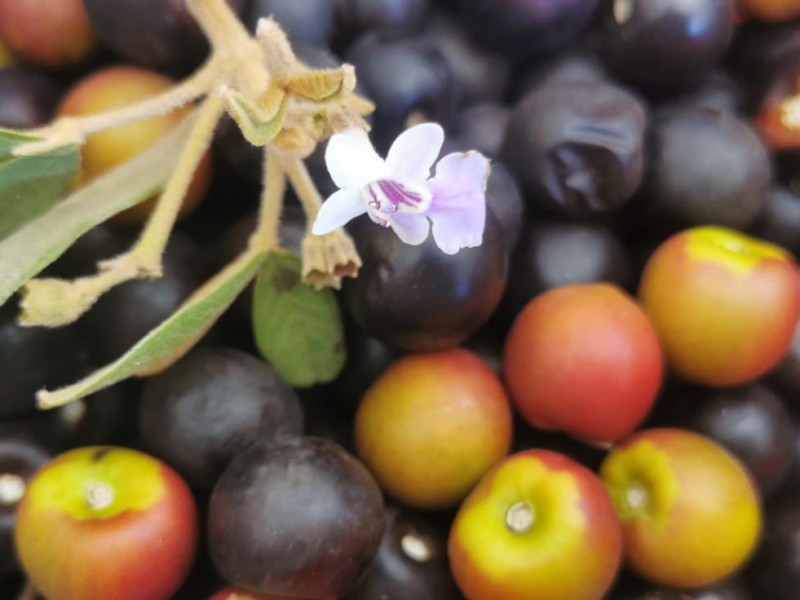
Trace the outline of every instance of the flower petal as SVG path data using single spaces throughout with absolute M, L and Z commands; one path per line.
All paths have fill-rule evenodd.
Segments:
M 357 192 L 344 189 L 333 193 L 322 205 L 313 224 L 312 233 L 316 235 L 323 235 L 331 232 L 341 227 L 354 218 L 366 212 L 367 208 Z
M 444 132 L 441 126 L 435 123 L 422 123 L 406 130 L 399 135 L 393 143 L 387 154 L 386 164 L 392 177 L 418 183 L 426 181 L 430 176 L 430 171 L 440 152 L 444 139 Z
M 427 238 L 429 233 L 430 225 L 429 221 L 424 215 L 412 214 L 394 213 L 390 221 L 390 226 L 403 243 L 411 245 L 421 245 Z
M 461 248 L 481 246 L 486 215 L 485 187 L 490 169 L 488 160 L 482 155 L 476 152 L 450 154 L 441 159 L 436 166 L 436 173 L 431 183 L 434 197 L 427 215 L 432 222 L 432 234 L 437 245 L 447 254 L 456 254 Z
M 376 180 L 384 178 L 388 173 L 386 165 L 382 158 L 376 153 L 366 133 L 361 128 L 351 128 L 340 133 L 334 134 L 328 142 L 325 153 L 325 161 L 329 172 L 335 184 L 341 189 L 357 190 Z

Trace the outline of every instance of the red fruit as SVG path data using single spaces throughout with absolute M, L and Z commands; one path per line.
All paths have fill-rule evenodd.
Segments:
M 534 298 L 518 315 L 507 337 L 503 362 L 504 373 L 514 404 L 528 423 L 541 429 L 562 431 L 577 437 L 600 442 L 614 441 L 630 433 L 642 422 L 656 399 L 663 377 L 663 359 L 655 330 L 642 310 L 632 298 L 614 285 L 599 283 L 568 285 L 547 291 Z
M 67 452 L 50 461 L 34 476 L 18 509 L 15 542 L 20 562 L 35 588 L 50 600 L 167 600 L 182 583 L 192 564 L 196 547 L 197 529 L 195 502 L 187 485 L 170 467 L 152 457 L 130 449 L 110 447 L 87 447 Z

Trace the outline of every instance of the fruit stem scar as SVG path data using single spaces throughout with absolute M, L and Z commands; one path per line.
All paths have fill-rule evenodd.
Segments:
M 114 490 L 109 484 L 102 482 L 98 482 L 89 486 L 86 492 L 85 499 L 87 507 L 93 510 L 102 510 L 111 505 L 114 500 Z
M 433 555 L 429 546 L 424 540 L 414 533 L 409 533 L 402 536 L 400 540 L 400 545 L 405 555 L 418 563 L 424 563 L 430 560 Z
M 506 524 L 511 531 L 515 533 L 524 533 L 530 530 L 534 523 L 535 519 L 535 513 L 534 509 L 528 501 L 522 501 L 515 504 L 509 508 L 506 514 Z
M 635 485 L 628 489 L 626 493 L 626 500 L 630 507 L 635 510 L 641 508 L 646 504 L 648 495 L 646 490 L 641 485 Z
M 12 473 L 4 473 L 0 475 L 0 506 L 11 506 L 15 505 L 21 500 L 25 493 L 26 489 L 26 484 L 24 479 L 19 475 Z

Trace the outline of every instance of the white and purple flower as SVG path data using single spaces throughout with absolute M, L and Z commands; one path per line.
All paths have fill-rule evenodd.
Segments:
M 385 160 L 378 155 L 363 130 L 354 128 L 330 137 L 325 156 L 326 164 L 335 184 L 340 188 L 324 202 L 313 225 L 312 232 L 317 235 L 324 235 L 342 226 L 352 219 L 365 213 L 378 225 L 391 228 L 403 242 L 412 245 L 423 244 L 431 231 L 435 242 L 444 253 L 454 254 L 462 248 L 479 246 L 482 242 L 486 211 L 485 190 L 490 168 L 488 160 L 478 152 L 455 153 L 445 156 L 435 164 L 435 173 L 431 178 L 431 170 L 444 142 L 444 131 L 436 123 L 424 123 L 410 128 L 399 135 L 390 148 Z

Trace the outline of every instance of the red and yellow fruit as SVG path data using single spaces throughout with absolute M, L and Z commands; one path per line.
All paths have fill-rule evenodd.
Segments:
M 711 386 L 730 386 L 746 383 L 764 374 L 778 363 L 788 349 L 800 311 L 800 282 L 797 267 L 789 253 L 777 246 L 722 227 L 707 226 L 688 229 L 669 238 L 651 255 L 640 280 L 639 297 L 659 335 L 670 367 L 680 376 L 695 383 Z
M 623 527 L 626 560 L 631 567 L 648 580 L 663 585 L 682 588 L 702 587 L 721 581 L 743 566 L 755 549 L 760 537 L 762 520 L 759 496 L 750 476 L 742 464 L 721 446 L 704 436 L 687 430 L 663 428 L 644 430 L 624 440 L 610 452 L 600 468 L 601 477 L 612 498 Z
M 529 450 L 509 456 L 485 475 L 460 507 L 451 528 L 448 549 L 452 572 L 459 586 L 469 600 L 598 600 L 603 597 L 616 576 L 622 557 L 622 533 L 612 503 L 601 482 L 591 471 L 564 455 L 546 450 Z
M 89 55 L 97 44 L 82 0 L 0 0 L 0 37 L 13 53 L 27 62 L 46 67 L 69 67 L 77 64 Z
M 383 373 L 365 394 L 355 416 L 355 443 L 358 454 L 387 493 L 407 504 L 423 508 L 443 508 L 453 506 L 463 499 L 480 477 L 507 453 L 511 441 L 512 427 L 511 408 L 501 383 L 492 370 L 477 356 L 462 348 L 434 353 L 408 356 L 397 361 Z
M 158 73 L 137 67 L 117 66 L 98 71 L 77 82 L 64 97 L 58 109 L 58 116 L 85 116 L 124 107 L 166 91 L 174 84 L 172 80 Z M 164 115 L 152 117 L 109 129 L 89 135 L 81 149 L 82 167 L 79 183 L 84 183 L 140 154 L 155 143 L 182 120 L 188 114 L 188 108 L 184 107 Z M 210 183 L 211 169 L 211 154 L 207 152 L 198 166 L 179 213 L 179 218 L 187 215 L 194 210 L 207 191 Z M 145 221 L 154 207 L 155 198 L 140 203 L 114 216 L 109 222 L 125 226 L 139 225 Z
M 64 453 L 46 464 L 33 478 L 18 509 L 15 536 L 15 543 L 20 562 L 34 586 L 49 600 L 167 600 L 180 585 L 188 573 L 194 558 L 197 535 L 197 519 L 194 499 L 188 487 L 172 469 L 154 458 L 130 449 L 110 447 L 87 447 Z

